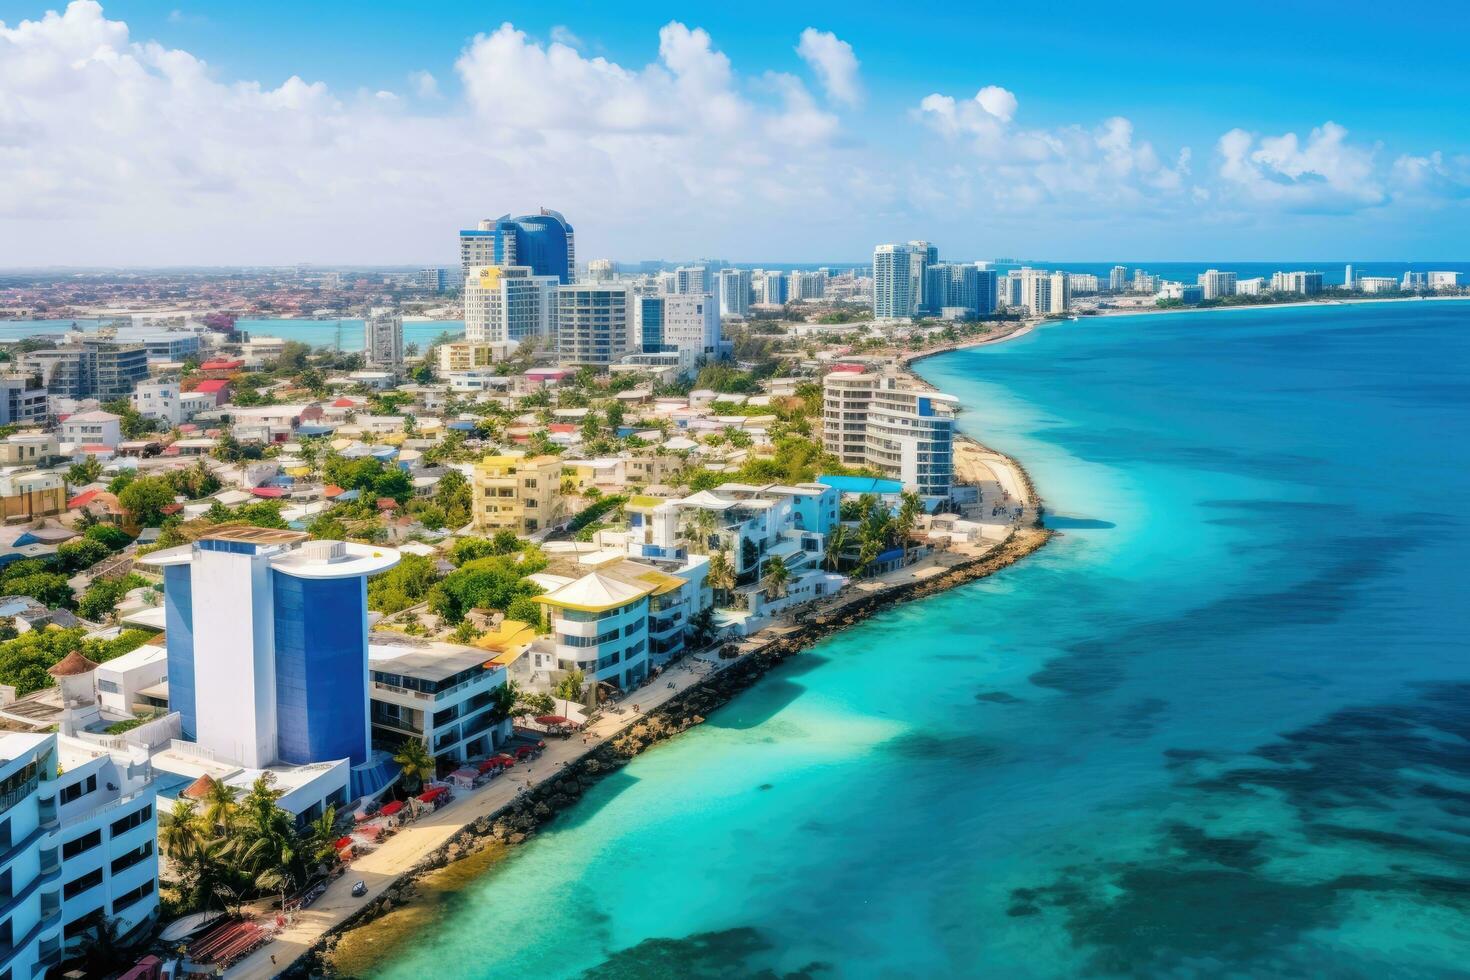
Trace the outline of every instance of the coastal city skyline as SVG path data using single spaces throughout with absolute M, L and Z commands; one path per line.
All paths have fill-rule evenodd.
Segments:
M 1470 130 L 1459 124 L 1470 88 L 1456 6 L 1433 2 L 1397 18 L 1361 4 L 1015 8 L 942 5 L 446 4 L 0 0 L 0 980 L 843 977 L 1135 978 L 1460 975 L 1470 923 L 1470 608 L 1465 604 L 1470 486 Z
M 1076 6 L 1041 23 L 939 12 L 913 19 L 979 38 L 977 58 L 934 58 L 954 41 L 933 29 L 927 56 L 860 10 L 765 12 L 760 33 L 717 11 L 688 16 L 503 8 L 487 23 L 461 12 L 400 19 L 381 11 L 293 10 L 293 37 L 265 44 L 271 18 L 288 15 L 267 5 L 229 10 L 79 1 L 56 11 L 12 3 L 0 8 L 0 81 L 27 136 L 0 210 L 22 232 L 0 243 L 0 266 L 308 262 L 421 264 L 444 260 L 432 228 L 446 214 L 514 199 L 522 208 L 549 202 L 579 215 L 584 248 L 605 256 L 769 255 L 780 240 L 783 262 L 851 255 L 858 242 L 901 239 L 919 226 L 961 254 L 1105 258 L 1110 254 L 1285 260 L 1319 251 L 1322 240 L 1372 258 L 1435 259 L 1457 252 L 1467 197 L 1467 138 L 1449 122 L 1462 95 L 1453 76 L 1427 81 L 1448 42 L 1435 31 L 1414 32 L 1387 48 L 1317 12 L 1271 9 L 1272 32 L 1248 31 L 1248 9 L 1196 42 L 1187 29 L 1126 35 Z M 110 166 L 85 150 L 80 119 L 109 134 Z M 1323 42 L 1308 52 L 1291 39 L 1306 32 Z M 326 30 L 349 45 L 311 46 Z M 1258 80 L 1239 71 L 1242 61 L 1263 66 Z M 478 186 L 493 172 L 494 195 Z

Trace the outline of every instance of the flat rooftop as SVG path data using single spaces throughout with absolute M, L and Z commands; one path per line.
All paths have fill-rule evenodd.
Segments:
M 289 530 L 266 528 L 243 524 L 225 524 L 219 526 L 208 534 L 201 537 L 200 540 L 217 540 L 270 545 L 288 545 L 307 540 L 310 536 L 304 532 Z
M 397 638 L 383 633 L 372 633 L 369 637 L 369 668 L 375 670 L 382 670 L 436 682 L 446 679 L 475 666 L 485 664 L 488 658 L 484 650 L 461 645 L 430 641 L 402 642 Z

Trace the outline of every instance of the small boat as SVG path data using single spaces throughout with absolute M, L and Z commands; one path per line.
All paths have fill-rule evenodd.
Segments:
M 193 935 L 223 915 L 223 911 L 206 911 L 185 916 L 171 923 L 159 934 L 159 938 L 166 942 L 176 942 Z

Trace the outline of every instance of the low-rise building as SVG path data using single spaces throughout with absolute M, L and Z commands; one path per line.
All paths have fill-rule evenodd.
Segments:
M 31 467 L 48 465 L 61 457 L 59 441 L 54 433 L 33 431 L 15 433 L 0 440 L 0 467 L 11 467 L 24 466 Z
M 474 526 L 482 532 L 509 530 L 519 535 L 530 535 L 558 525 L 567 518 L 565 501 L 561 493 L 562 461 L 554 456 L 501 455 L 486 457 L 476 464 L 472 484 Z
M 100 410 L 72 414 L 63 420 L 60 427 L 62 442 L 78 446 L 97 445 L 114 448 L 122 441 L 121 418 L 114 414 Z
M 203 390 L 182 391 L 177 381 L 155 381 L 141 383 L 136 386 L 130 399 L 133 409 L 144 417 L 165 423 L 168 428 L 178 427 L 191 419 L 197 414 L 217 407 L 217 393 Z
M 494 753 L 511 734 L 510 720 L 497 712 L 497 691 L 507 682 L 505 667 L 487 662 L 486 653 L 473 647 L 418 640 L 392 633 L 374 632 L 369 643 L 371 721 L 375 743 L 392 747 L 412 737 L 421 740 L 435 757 L 457 762 Z
M 61 473 L 49 470 L 31 469 L 0 470 L 0 520 L 30 520 L 60 514 L 67 510 L 67 501 L 65 480 Z

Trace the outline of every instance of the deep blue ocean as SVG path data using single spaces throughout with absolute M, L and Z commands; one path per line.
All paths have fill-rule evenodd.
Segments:
M 921 373 L 964 400 L 966 431 L 1023 459 L 1063 533 L 1039 553 L 1000 575 L 884 614 L 797 657 L 696 729 L 636 759 L 508 859 L 409 910 L 406 942 L 390 917 L 349 943 L 352 970 L 381 977 L 1194 977 L 1465 977 L 1470 946 L 1470 610 L 1465 564 L 1470 535 L 1470 302 L 1424 302 L 1109 318 L 1049 325 L 1016 341 L 923 361 Z

